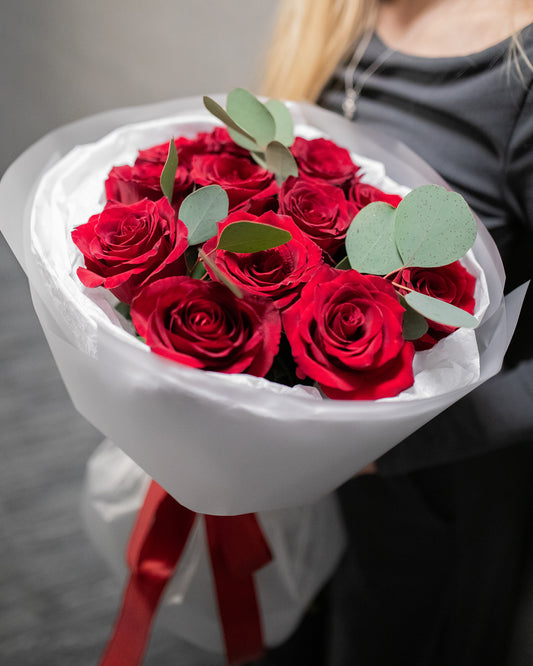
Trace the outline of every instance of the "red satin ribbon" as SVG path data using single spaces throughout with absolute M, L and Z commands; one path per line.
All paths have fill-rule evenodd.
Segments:
M 99 666 L 136 666 L 142 663 L 155 613 L 162 594 L 180 558 L 197 514 L 182 506 L 162 489 L 156 482 L 152 481 L 130 537 L 126 557 L 131 573 L 123 598 L 122 606 L 112 634 Z M 257 658 L 263 651 L 262 627 L 253 578 L 253 572 L 271 561 L 271 553 L 254 514 L 227 517 L 205 516 L 207 536 L 228 663 L 235 665 Z
M 273 558 L 254 514 L 225 517 L 221 516 L 205 516 L 207 535 L 220 617 L 222 624 L 228 664 L 241 664 L 259 657 L 263 654 L 263 641 L 261 620 L 252 573 L 267 564 Z

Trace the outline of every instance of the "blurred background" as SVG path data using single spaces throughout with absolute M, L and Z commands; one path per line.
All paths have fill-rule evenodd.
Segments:
M 93 550 L 83 530 L 79 512 L 79 500 L 86 460 L 103 437 L 74 410 L 63 386 L 33 311 L 25 276 L 0 235 L 0 562 L 0 665 L 5 666 L 87 666 L 96 664 L 110 632 L 122 591 Z M 0 0 L 0 175 L 22 151 L 48 131 L 73 120 L 111 108 L 151 103 L 190 95 L 226 92 L 237 85 L 254 90 L 277 3 L 263 0 L 106 0 Z M 193 649 L 156 627 L 146 661 L 150 665 L 215 666 L 223 661 Z

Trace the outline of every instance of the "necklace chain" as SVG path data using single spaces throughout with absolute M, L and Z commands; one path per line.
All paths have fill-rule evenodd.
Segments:
M 362 91 L 368 80 L 396 51 L 396 49 L 389 47 L 382 51 L 378 57 L 367 67 L 355 81 L 355 75 L 357 68 L 360 64 L 372 37 L 372 31 L 366 31 L 357 46 L 349 63 L 344 72 L 344 77 L 345 97 L 342 104 L 343 115 L 349 120 L 353 120 L 357 110 L 357 103 Z

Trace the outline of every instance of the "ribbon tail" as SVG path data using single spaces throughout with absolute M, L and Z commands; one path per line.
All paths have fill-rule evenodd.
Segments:
M 126 558 L 131 572 L 123 597 L 121 609 L 114 627 L 112 636 L 100 661 L 100 666 L 137 666 L 141 664 L 146 650 L 155 614 L 161 597 L 167 584 L 172 576 L 183 551 L 195 518 L 195 513 L 180 505 L 156 483 L 152 481 L 142 507 L 137 517 L 128 545 Z
M 264 651 L 264 644 L 261 617 L 253 575 L 254 571 L 269 562 L 273 558 L 254 514 L 247 514 L 241 516 L 223 517 L 206 516 L 205 521 L 219 613 L 221 620 L 228 663 L 234 666 L 251 661 L 261 656 Z M 250 561 L 249 568 L 241 566 L 244 550 Z M 232 558 L 238 560 L 237 567 L 233 566 Z
M 123 597 L 121 610 L 116 622 L 111 638 L 100 661 L 100 666 L 136 666 L 141 664 L 147 647 L 156 610 L 167 581 L 160 581 L 158 585 L 151 580 L 143 580 L 143 576 L 132 574 L 129 580 Z

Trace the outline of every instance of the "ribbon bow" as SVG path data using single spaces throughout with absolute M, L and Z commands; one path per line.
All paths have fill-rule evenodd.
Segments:
M 121 609 L 110 640 L 100 662 L 100 666 L 136 666 L 141 664 L 146 649 L 153 620 L 159 601 L 181 557 L 197 514 L 181 505 L 156 483 L 152 481 L 136 521 L 128 544 L 126 558 L 131 574 L 123 597 Z M 235 516 L 204 516 L 219 613 L 222 625 L 228 663 L 233 665 L 242 664 L 258 657 L 264 652 L 261 620 L 253 578 L 254 571 L 266 565 L 273 558 L 254 513 Z

